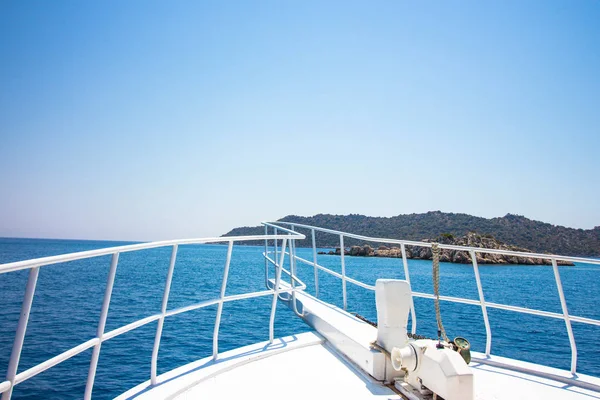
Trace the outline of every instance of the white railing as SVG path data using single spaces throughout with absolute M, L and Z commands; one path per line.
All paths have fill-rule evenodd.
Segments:
M 218 359 L 218 343 L 222 309 L 225 302 L 272 295 L 273 299 L 271 309 L 269 331 L 270 343 L 274 341 L 274 324 L 277 298 L 283 293 L 291 293 L 295 297 L 295 291 L 303 290 L 306 286 L 295 277 L 295 257 L 289 257 L 290 271 L 284 269 L 285 254 L 294 254 L 294 243 L 296 239 L 305 239 L 304 235 L 280 227 L 285 234 L 208 238 L 164 241 L 129 245 L 41 258 L 4 264 L 0 264 L 0 274 L 29 269 L 29 274 L 5 381 L 0 381 L 0 391 L 3 400 L 9 400 L 16 385 L 33 377 L 92 347 L 93 351 L 84 396 L 85 400 L 91 398 L 101 346 L 103 342 L 152 322 L 158 321 L 151 361 L 151 383 L 156 385 L 158 353 L 161 340 L 164 318 L 213 305 L 218 305 L 214 327 L 212 357 Z M 95 257 L 112 255 L 96 336 L 52 358 L 19 373 L 18 367 L 40 268 L 49 265 Z M 171 255 L 165 285 L 160 312 L 141 319 L 108 332 L 105 329 L 117 266 L 120 253 L 151 249 L 161 247 L 172 247 Z M 202 244 L 209 243 L 227 243 L 228 247 L 219 297 L 183 307 L 167 310 L 170 289 L 179 245 Z M 225 296 L 225 290 L 227 285 L 229 269 L 234 242 L 264 240 L 273 240 L 275 244 L 281 239 L 281 254 L 277 256 L 277 260 L 272 260 L 276 271 L 276 285 L 268 285 L 268 274 L 266 278 L 268 290 Z M 279 286 L 282 270 L 290 276 L 291 288 L 282 290 Z M 299 282 L 299 286 L 295 286 L 294 281 Z M 286 252 L 286 246 L 291 247 Z M 268 259 L 266 251 L 264 255 Z
M 570 372 L 575 375 L 577 368 L 577 349 L 571 322 L 600 326 L 600 320 L 570 315 L 568 311 L 558 267 L 557 261 L 563 261 L 584 263 L 600 265 L 600 260 L 577 257 L 562 256 L 550 254 L 533 253 L 481 248 L 443 244 L 439 244 L 439 248 L 463 251 L 468 251 L 472 260 L 472 264 L 478 291 L 479 300 L 448 296 L 438 296 L 441 301 L 474 305 L 481 307 L 486 333 L 486 340 L 485 355 L 489 357 L 491 353 L 492 334 L 487 309 L 491 308 L 564 320 L 571 348 L 571 363 Z M 485 301 L 477 260 L 476 253 L 496 254 L 550 260 L 554 275 L 562 310 L 562 313 L 557 313 L 528 308 L 490 302 Z M 313 261 L 307 260 L 294 254 L 292 258 L 306 265 L 313 266 L 315 277 L 315 291 L 317 298 L 319 291 L 318 270 L 339 278 L 342 282 L 343 308 L 347 309 L 346 281 L 368 290 L 375 291 L 375 286 L 364 283 L 346 276 L 344 253 L 344 237 L 370 242 L 400 245 L 405 279 L 410 283 L 410 277 L 406 253 L 406 246 L 431 247 L 433 243 L 425 242 L 370 237 L 296 223 L 278 221 L 274 223 L 263 222 L 266 234 L 269 227 L 278 230 L 284 229 L 282 225 L 288 226 L 292 229 L 299 228 L 310 230 L 312 242 L 312 249 Z M 340 252 L 341 274 L 318 264 L 315 236 L 316 231 L 339 236 Z M 417 319 L 413 301 L 411 305 L 410 313 L 412 322 L 411 327 L 412 334 L 416 333 Z M 429 293 L 413 292 L 413 297 L 435 299 L 434 295 Z M 275 248 L 275 259 L 277 259 L 277 248 Z

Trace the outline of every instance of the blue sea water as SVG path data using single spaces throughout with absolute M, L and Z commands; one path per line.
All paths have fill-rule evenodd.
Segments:
M 95 336 L 110 263 L 110 256 L 95 258 L 42 267 L 40 272 L 19 369 L 23 371 Z M 160 311 L 171 248 L 159 248 L 120 255 L 106 329 L 111 330 Z M 570 348 L 564 322 L 560 320 L 488 309 L 492 332 L 492 353 L 566 369 L 570 367 Z M 105 342 L 102 347 L 93 394 L 94 399 L 109 399 L 148 379 L 150 374 L 150 362 L 156 326 L 155 322 Z M 539 309 L 561 313 L 561 308 L 552 268 L 545 266 L 479 266 L 486 301 Z M 223 245 L 179 246 L 168 308 L 180 307 L 218 296 L 227 248 Z M 158 364 L 160 373 L 211 354 L 216 305 L 165 319 Z M 83 396 L 91 355 L 90 349 L 16 386 L 14 399 L 77 399 Z M 268 326 L 271 296 L 232 302 L 224 305 L 218 348 L 223 351 L 268 339 Z M 27 278 L 27 271 L 0 274 L 0 382 L 5 377 Z M 559 267 L 570 314 L 600 319 L 596 298 L 600 292 L 599 267 L 580 263 L 574 267 Z M 0 264 L 8 262 L 125 244 L 116 242 L 30 239 L 0 239 Z M 228 295 L 264 289 L 263 247 L 234 246 L 227 290 Z M 442 318 L 449 336 L 467 336 L 476 352 L 485 348 L 485 330 L 480 307 L 442 302 Z M 372 284 L 379 277 L 404 279 L 402 259 L 346 257 L 347 276 Z M 579 353 L 578 372 L 600 376 L 600 327 L 572 323 Z M 443 264 L 441 268 L 441 294 L 479 299 L 471 265 Z M 374 293 L 348 283 L 348 309 L 376 320 Z M 277 337 L 311 330 L 285 306 L 278 305 L 275 327 Z M 408 260 L 413 290 L 432 293 L 431 261 Z M 417 333 L 429 336 L 437 334 L 432 300 L 416 299 Z M 320 299 L 342 306 L 342 283 L 335 277 L 319 273 Z M 312 267 L 298 265 L 298 274 L 307 283 L 309 292 L 314 294 L 314 275 Z M 319 255 L 319 263 L 337 271 L 341 269 L 339 256 Z M 297 248 L 298 256 L 312 259 L 312 249 Z

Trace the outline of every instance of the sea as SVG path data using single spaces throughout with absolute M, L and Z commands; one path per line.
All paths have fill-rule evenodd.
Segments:
M 22 371 L 95 337 L 110 263 L 110 255 L 41 267 L 19 367 Z M 543 364 L 569 370 L 571 351 L 564 321 L 488 308 L 492 334 L 492 354 Z M 120 254 L 106 328 L 109 331 L 160 311 L 171 247 Z M 149 379 L 151 355 L 157 323 L 153 322 L 103 343 L 93 391 L 93 399 L 110 399 Z M 552 268 L 548 266 L 483 266 L 479 267 L 486 301 L 562 313 Z M 168 305 L 171 309 L 215 298 L 219 295 L 227 249 L 227 245 L 186 245 L 179 247 Z M 213 306 L 169 317 L 165 321 L 158 361 L 159 374 L 212 354 L 212 336 L 217 306 Z M 92 351 L 90 349 L 16 386 L 13 395 L 14 399 L 78 399 L 83 397 Z M 225 303 L 223 311 L 219 339 L 219 352 L 267 340 L 271 300 L 271 296 Z M 5 378 L 28 275 L 27 271 L 0 274 L 0 382 Z M 598 296 L 600 292 L 599 266 L 579 264 L 573 267 L 559 267 L 570 315 L 600 319 Z M 0 264 L 27 259 L 128 244 L 124 242 L 2 238 L 0 242 Z M 226 294 L 231 295 L 265 289 L 263 247 L 234 245 Z M 460 336 L 467 338 L 475 351 L 484 352 L 486 339 L 482 311 L 479 306 L 442 302 L 440 313 L 449 338 Z M 405 279 L 402 259 L 346 257 L 346 273 L 350 277 L 372 285 L 379 278 Z M 578 373 L 600 376 L 600 327 L 572 323 L 578 351 Z M 442 263 L 440 267 L 440 293 L 478 300 L 475 277 L 471 265 Z M 376 322 L 375 293 L 348 283 L 348 309 Z M 416 298 L 417 334 L 435 338 L 437 331 L 433 300 Z M 410 277 L 414 291 L 433 293 L 431 261 L 408 260 Z M 275 326 L 275 336 L 284 336 L 311 330 L 284 305 L 278 304 Z M 319 271 L 319 298 L 342 307 L 342 284 L 338 278 Z M 298 275 L 307 285 L 308 293 L 315 293 L 313 267 L 298 263 Z M 339 273 L 341 269 L 339 256 L 318 255 L 318 263 Z M 312 260 L 312 249 L 297 248 L 297 256 Z

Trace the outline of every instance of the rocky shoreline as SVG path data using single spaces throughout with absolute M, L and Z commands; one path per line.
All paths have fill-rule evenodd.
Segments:
M 434 239 L 425 239 L 424 242 L 433 242 L 442 244 L 514 251 L 523 252 L 532 252 L 527 249 L 502 243 L 490 235 L 481 235 L 470 231 L 467 235 L 457 238 L 450 234 L 444 234 Z M 509 264 L 532 265 L 551 265 L 551 260 L 528 257 L 522 257 L 484 253 L 476 253 L 477 264 Z M 361 246 L 353 246 L 344 249 L 344 254 L 349 256 L 402 258 L 401 247 L 380 246 L 376 249 L 367 244 Z M 445 262 L 467 264 L 473 263 L 469 251 L 442 249 L 440 253 L 440 261 Z M 407 259 L 413 259 L 432 260 L 432 248 L 415 246 L 406 246 L 406 253 Z M 334 251 L 324 252 L 318 254 L 341 255 L 341 250 L 338 246 Z M 557 261 L 558 265 L 574 266 L 571 262 Z

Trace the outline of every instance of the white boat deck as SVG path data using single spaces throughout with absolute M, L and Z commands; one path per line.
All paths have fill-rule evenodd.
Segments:
M 158 377 L 158 384 L 153 387 L 148 381 L 123 394 L 117 399 L 194 399 L 198 398 L 217 399 L 238 399 L 242 396 L 246 398 L 279 399 L 284 395 L 296 399 L 318 399 L 333 398 L 356 399 L 403 399 L 399 394 L 365 372 L 377 359 L 368 347 L 368 343 L 376 338 L 376 329 L 333 305 L 321 301 L 305 293 L 298 293 L 305 320 L 325 334 L 310 332 L 278 339 L 272 344 L 263 342 L 219 354 L 217 361 L 209 357 L 171 371 Z M 486 358 L 483 354 L 473 353 L 474 360 L 470 365 L 474 373 L 475 400 L 513 400 L 526 399 L 587 400 L 600 399 L 600 379 L 580 374 L 575 378 L 567 371 L 495 356 Z M 586 387 L 576 386 L 575 382 Z
M 278 339 L 271 345 L 264 342 L 225 352 L 215 361 L 210 357 L 181 367 L 158 377 L 158 385 L 152 387 L 148 381 L 119 396 L 118 400 L 131 399 L 147 400 L 152 399 L 237 399 L 242 398 L 279 399 L 283 397 L 295 399 L 320 399 L 333 398 L 356 399 L 400 399 L 404 398 L 388 387 L 370 377 L 330 347 L 324 338 L 317 333 L 310 332 Z M 582 400 L 600 399 L 600 392 L 571 385 L 555 380 L 474 361 L 470 365 L 475 375 L 475 400 L 535 400 L 539 399 Z M 515 368 L 531 367 L 531 364 L 494 356 L 493 362 L 506 363 Z M 540 366 L 538 372 L 564 376 L 565 371 Z M 578 379 L 592 385 L 600 385 L 600 379 L 581 375 Z
M 543 399 L 572 400 L 586 400 L 600 399 L 600 392 L 576 386 L 550 377 L 574 379 L 570 373 L 562 370 L 516 360 L 493 356 L 487 359 L 498 365 L 485 364 L 477 361 L 472 361 L 470 366 L 474 373 L 475 391 L 475 400 L 520 400 Z M 576 379 L 580 384 L 600 388 L 600 379 L 585 375 L 579 374 Z M 525 369 L 536 370 L 536 376 L 530 373 L 513 370 L 515 369 Z M 484 358 L 483 354 L 473 353 L 474 357 Z M 500 363 L 508 367 L 499 367 Z M 540 376 L 546 373 L 546 377 Z
M 238 399 L 243 398 L 278 399 L 282 398 L 303 399 L 341 398 L 348 399 L 402 399 L 399 395 L 362 372 L 330 348 L 321 335 L 311 332 L 278 339 L 270 346 L 268 341 L 222 353 L 216 362 L 211 357 L 187 365 L 159 376 L 157 386 L 151 387 L 148 381 L 119 396 L 120 400 L 133 398 L 141 400 L 170 398 L 175 399 Z
M 344 360 L 324 345 L 318 345 L 303 348 L 284 353 L 230 370 L 205 381 L 175 398 L 180 399 L 239 399 L 241 393 L 244 398 L 257 399 L 281 399 L 285 393 L 285 398 L 300 399 L 384 399 L 401 399 L 391 389 L 375 381 L 351 366 Z

